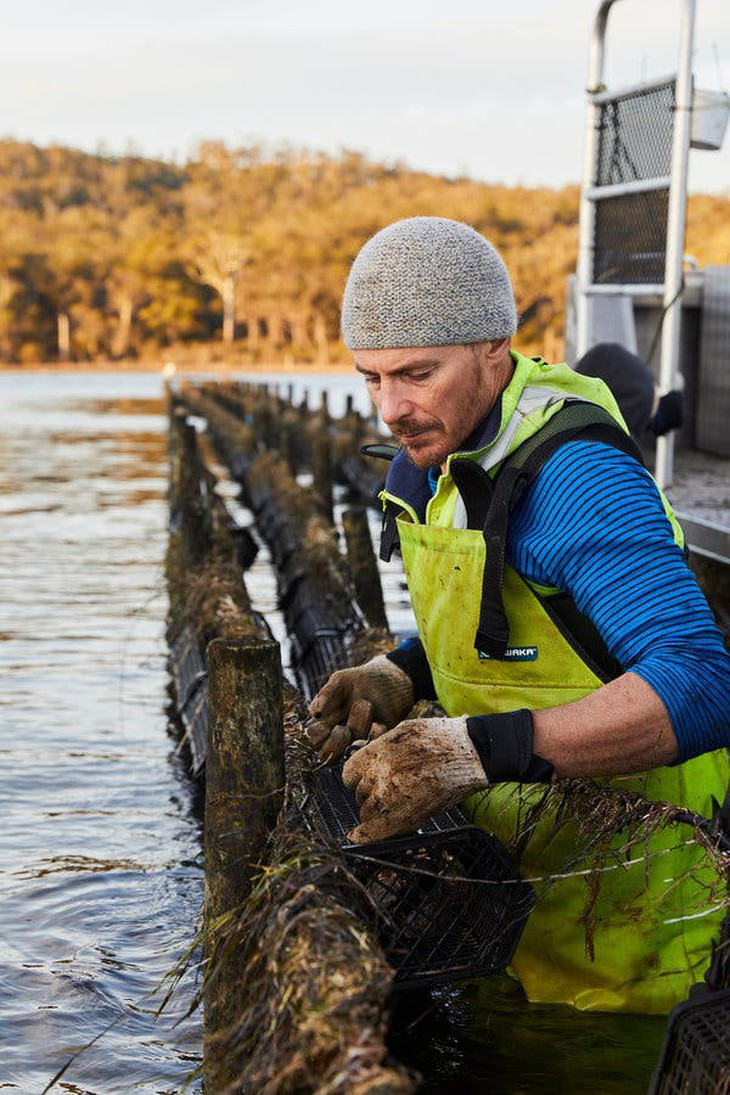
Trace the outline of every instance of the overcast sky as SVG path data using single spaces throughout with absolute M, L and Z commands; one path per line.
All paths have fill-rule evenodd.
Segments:
M 343 0 L 139 0 L 36 0 L 4 10 L 0 46 L 0 136 L 119 153 L 132 149 L 146 155 L 186 159 L 202 139 L 221 139 L 231 145 L 259 142 L 275 147 L 284 144 L 331 152 L 348 147 L 389 163 L 397 161 L 444 175 L 464 174 L 490 182 L 556 186 L 580 181 L 589 43 L 597 3 L 592 0 L 365 0 L 356 5 Z M 610 12 L 606 82 L 615 88 L 676 69 L 681 0 L 619 0 Z M 730 84 L 730 0 L 697 0 L 695 71 L 698 85 L 716 90 Z M 694 151 L 690 158 L 691 189 L 730 194 L 730 133 L 721 152 Z

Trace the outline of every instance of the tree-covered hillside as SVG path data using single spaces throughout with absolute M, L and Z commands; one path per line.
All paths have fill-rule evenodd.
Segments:
M 176 355 L 180 360 L 279 361 L 332 361 L 346 358 L 338 336 L 339 300 L 349 264 L 366 238 L 391 220 L 417 214 L 448 216 L 471 223 L 500 249 L 512 274 L 523 322 L 519 347 L 557 358 L 562 352 L 565 281 L 576 265 L 578 188 L 532 190 L 450 179 L 372 163 L 353 153 L 331 156 L 286 152 L 266 156 L 256 147 L 230 149 L 216 143 L 203 144 L 195 157 L 182 166 L 131 156 L 113 158 L 69 149 L 0 141 L 0 361 L 13 362 L 118 360 Z M 687 249 L 701 264 L 730 262 L 730 198 L 697 196 L 690 202 Z

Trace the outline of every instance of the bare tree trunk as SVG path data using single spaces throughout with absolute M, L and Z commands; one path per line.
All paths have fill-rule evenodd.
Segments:
M 235 279 L 229 275 L 224 281 L 222 286 L 223 314 L 223 327 L 222 336 L 224 343 L 229 345 L 233 343 L 235 331 Z
M 247 335 L 247 341 L 251 350 L 256 350 L 259 342 L 259 334 L 258 319 L 254 312 L 249 312 L 246 319 Z
M 62 361 L 69 361 L 71 354 L 70 325 L 70 319 L 68 313 L 59 311 L 57 317 L 58 360 Z
M 315 314 L 313 329 L 313 336 L 317 349 L 317 353 L 318 361 L 324 364 L 329 364 L 329 345 L 327 337 L 327 331 L 325 319 L 319 312 Z
M 121 298 L 119 310 L 119 323 L 115 332 L 111 348 L 113 357 L 122 357 L 126 355 L 129 349 L 132 322 L 134 310 L 133 302 L 130 297 L 125 296 Z

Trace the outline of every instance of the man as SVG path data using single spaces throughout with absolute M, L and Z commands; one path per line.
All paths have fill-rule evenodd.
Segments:
M 685 834 L 666 828 L 632 854 L 614 846 L 616 862 L 596 876 L 582 854 L 586 841 L 545 799 L 551 780 L 586 776 L 705 814 L 728 787 L 729 660 L 710 612 L 684 560 L 680 531 L 629 439 L 615 401 L 603 382 L 514 352 L 515 303 L 508 273 L 495 248 L 467 225 L 439 218 L 410 218 L 383 229 L 366 244 L 353 264 L 343 298 L 342 333 L 384 421 L 403 447 L 391 464 L 384 492 L 384 553 L 399 541 L 419 633 L 390 654 L 333 675 L 311 704 L 311 736 L 324 760 L 341 756 L 368 700 L 372 711 L 371 741 L 347 760 L 343 778 L 357 793 L 362 818 L 351 839 L 365 843 L 415 829 L 428 816 L 456 803 L 521 854 L 522 870 L 541 890 L 512 966 L 531 999 L 608 1010 L 665 1011 L 684 996 L 706 967 L 719 907 Z M 415 699 L 437 697 L 447 717 L 408 720 Z

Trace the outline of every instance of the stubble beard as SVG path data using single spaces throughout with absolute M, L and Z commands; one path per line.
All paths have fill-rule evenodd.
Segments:
M 445 430 L 443 424 L 435 420 L 424 423 L 416 423 L 405 420 L 390 427 L 403 448 L 409 461 L 415 467 L 423 470 L 442 464 L 448 454 L 444 438 Z M 420 438 L 430 434 L 428 441 L 421 442 Z

